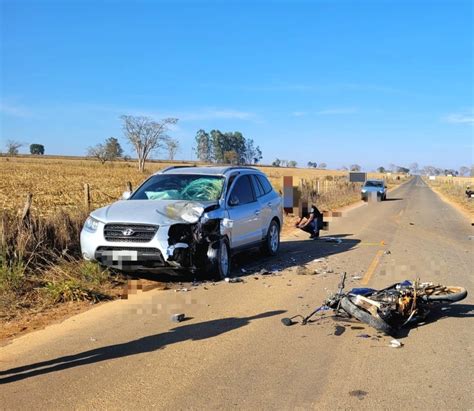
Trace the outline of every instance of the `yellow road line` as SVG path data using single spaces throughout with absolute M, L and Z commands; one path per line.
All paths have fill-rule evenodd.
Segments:
M 380 260 L 380 258 L 383 254 L 384 250 L 379 250 L 376 254 L 369 267 L 367 271 L 361 281 L 362 286 L 363 285 L 367 285 L 376 269 Z
M 383 246 L 387 245 L 383 240 L 380 242 L 362 242 L 357 245 L 359 246 Z

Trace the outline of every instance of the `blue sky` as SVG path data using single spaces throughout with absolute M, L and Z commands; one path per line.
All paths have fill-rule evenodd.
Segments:
M 147 115 L 157 119 L 172 115 L 180 120 L 171 134 L 182 142 L 179 158 L 190 159 L 195 133 L 199 128 L 241 132 L 260 144 L 267 164 L 276 158 L 293 159 L 303 165 L 309 161 L 326 162 L 331 168 L 357 163 L 368 169 L 392 163 L 405 165 L 416 161 L 420 164 L 455 168 L 473 163 L 473 2 L 460 0 L 432 1 L 207 1 L 45 1 L 1 0 L 1 57 L 0 146 L 8 139 L 44 144 L 48 154 L 83 155 L 87 147 L 115 135 L 130 152 L 122 135 L 119 115 L 124 114 Z

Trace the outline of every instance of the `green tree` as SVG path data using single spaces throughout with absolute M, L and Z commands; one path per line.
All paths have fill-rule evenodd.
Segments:
M 120 144 L 116 138 L 112 137 L 106 139 L 104 145 L 105 153 L 108 160 L 113 160 L 122 157 L 123 154 L 123 150 Z
M 327 164 L 323 162 L 324 163 L 321 163 L 319 164 L 319 168 L 324 169 L 327 167 Z
M 377 171 L 380 173 L 386 173 L 386 169 L 382 166 L 381 166 L 377 168 Z
M 44 150 L 44 145 L 40 144 L 31 144 L 30 147 L 30 153 L 33 155 L 44 155 L 45 149 Z
M 210 135 L 201 128 L 196 134 L 195 138 L 196 146 L 194 150 L 198 159 L 203 162 L 211 162 L 213 159 L 213 153 Z
M 359 171 L 361 170 L 361 166 L 357 164 L 352 164 L 350 167 L 350 171 Z
M 280 167 L 281 163 L 281 160 L 277 158 L 274 162 L 273 160 L 272 166 L 276 167 Z
M 289 160 L 291 161 L 288 161 L 288 167 L 292 167 L 293 168 L 297 166 L 297 162 L 293 160 Z

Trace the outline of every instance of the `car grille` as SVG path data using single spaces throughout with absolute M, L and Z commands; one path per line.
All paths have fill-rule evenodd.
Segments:
M 158 226 L 153 225 L 133 224 L 107 224 L 104 228 L 104 236 L 107 241 L 114 242 L 150 242 L 158 230 Z

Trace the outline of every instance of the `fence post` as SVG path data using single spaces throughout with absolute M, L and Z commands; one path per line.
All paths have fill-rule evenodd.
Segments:
M 32 199 L 33 195 L 30 193 L 28 193 L 21 217 L 21 221 L 24 222 L 29 219 L 30 214 L 30 210 L 32 203 Z
M 126 191 L 130 192 L 131 194 L 133 190 L 132 189 L 132 184 L 129 180 L 126 184 Z
M 87 211 L 90 211 L 91 198 L 90 197 L 90 187 L 88 183 L 85 183 L 84 186 L 84 204 Z

